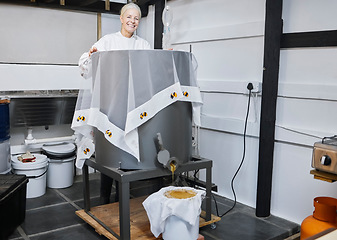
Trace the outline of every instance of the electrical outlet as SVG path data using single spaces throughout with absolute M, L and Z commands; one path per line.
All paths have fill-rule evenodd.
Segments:
M 260 82 L 251 82 L 253 85 L 253 89 L 250 91 L 253 93 L 260 93 L 262 90 L 262 83 Z

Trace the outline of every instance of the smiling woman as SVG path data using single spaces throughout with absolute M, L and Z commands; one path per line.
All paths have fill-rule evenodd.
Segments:
M 90 48 L 89 52 L 84 53 L 81 57 L 79 61 L 80 72 L 83 77 L 88 79 L 91 75 L 91 54 L 98 51 L 123 50 L 146 49 L 150 49 L 150 44 L 145 40 L 137 36 L 135 32 L 138 27 L 141 16 L 141 11 L 138 5 L 130 3 L 123 6 L 121 10 L 120 18 L 121 24 L 121 31 L 103 36 L 103 37 Z
M 85 78 L 90 78 L 91 76 L 92 63 L 91 56 L 94 53 L 100 51 L 121 50 L 150 49 L 150 44 L 145 40 L 137 36 L 135 32 L 138 27 L 141 16 L 141 11 L 137 4 L 130 3 L 123 6 L 121 10 L 120 18 L 121 24 L 121 30 L 118 32 L 106 35 L 103 37 L 90 48 L 89 52 L 84 53 L 81 57 L 79 61 L 80 73 Z M 109 198 L 111 191 L 112 183 L 112 179 L 111 179 L 103 174 L 101 174 L 101 202 L 104 204 L 109 203 Z M 86 142 L 91 141 L 84 136 L 79 144 L 80 146 Z M 89 158 L 93 152 L 86 156 Z

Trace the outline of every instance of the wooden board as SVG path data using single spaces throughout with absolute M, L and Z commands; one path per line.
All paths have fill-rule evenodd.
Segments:
M 130 199 L 130 229 L 131 239 L 144 240 L 149 240 L 162 239 L 161 236 L 159 238 L 155 238 L 150 230 L 150 224 L 145 210 L 142 205 L 142 203 L 146 198 L 148 196 Z M 98 206 L 96 207 L 92 207 L 90 212 L 112 230 L 119 235 L 119 202 L 105 205 Z M 86 222 L 92 226 L 98 234 L 103 235 L 111 240 L 115 240 L 118 239 L 114 236 L 83 210 L 79 210 L 75 213 Z M 221 220 L 222 219 L 213 215 L 211 221 L 205 221 L 204 217 L 206 215 L 204 211 L 202 211 L 200 218 L 199 226 L 202 227 Z
M 317 179 L 329 182 L 331 183 L 337 181 L 337 175 L 335 174 L 324 172 L 316 170 L 312 170 L 311 169 L 310 174 L 314 175 L 314 178 Z

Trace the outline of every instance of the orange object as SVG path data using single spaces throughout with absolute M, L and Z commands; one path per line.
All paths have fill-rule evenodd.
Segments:
M 337 215 L 336 211 L 337 207 L 337 199 L 329 197 L 318 197 L 314 199 L 314 205 L 315 209 L 312 215 L 304 219 L 301 225 L 301 235 L 300 239 L 303 240 L 307 238 L 323 231 L 330 228 L 337 228 Z
M 197 240 L 204 240 L 204 236 L 200 234 L 199 235 Z

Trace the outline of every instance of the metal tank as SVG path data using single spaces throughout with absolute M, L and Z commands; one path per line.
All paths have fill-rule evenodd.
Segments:
M 110 143 L 106 138 L 103 133 L 95 128 L 94 132 L 95 150 L 95 156 L 96 162 L 106 167 L 119 168 L 125 170 L 162 168 L 163 164 L 159 163 L 157 159 L 157 154 L 161 149 L 158 140 L 158 133 L 161 135 L 162 147 L 170 153 L 170 161 L 173 160 L 176 165 L 182 164 L 190 161 L 192 153 L 192 106 L 191 102 L 185 101 L 178 101 L 169 105 L 160 111 L 153 117 L 142 125 L 138 127 L 140 162 L 133 156 Z M 134 81 L 138 83 L 141 81 L 148 82 L 141 78 L 145 75 L 141 71 L 149 72 L 145 77 L 153 78 L 152 74 L 156 75 L 155 84 L 159 85 L 166 84 L 167 78 L 161 74 L 169 74 L 176 75 L 179 79 L 181 85 L 189 85 L 192 75 L 191 54 L 185 52 L 165 51 L 142 51 L 141 53 L 131 52 L 132 54 L 137 53 L 137 56 L 144 61 L 151 61 L 147 65 L 151 64 L 146 70 L 141 66 L 137 69 L 133 68 L 132 75 L 140 78 Z M 105 113 L 111 112 L 111 106 L 104 100 L 105 90 L 110 87 L 107 84 L 105 87 L 101 87 L 100 110 Z M 123 71 L 127 68 L 132 68 L 132 64 L 128 58 L 134 58 L 131 54 L 127 58 L 121 50 L 118 54 L 119 64 L 128 66 L 120 69 Z M 117 73 L 118 76 L 124 76 L 126 73 Z M 174 64 L 166 64 L 173 59 Z M 108 118 L 113 122 L 114 115 Z M 103 56 L 99 59 L 102 63 Z M 124 124 L 120 124 L 122 129 Z M 119 68 L 112 67 L 114 70 Z M 129 75 L 123 78 L 127 79 Z M 101 78 L 101 84 L 104 84 Z M 120 94 L 118 91 L 114 94 Z M 136 63 L 140 63 L 137 59 Z M 116 74 L 115 72 L 110 74 Z
M 97 162 L 104 166 L 116 168 L 120 168 L 125 170 L 132 169 L 148 169 L 162 167 L 164 166 L 157 161 L 157 154 L 159 150 L 157 140 L 157 133 L 161 133 L 164 148 L 169 151 L 171 157 L 175 157 L 179 162 L 179 164 L 187 162 L 191 159 L 192 145 L 192 135 L 191 131 L 192 127 L 191 120 L 191 103 L 185 102 L 177 102 L 162 110 L 153 118 L 138 128 L 139 138 L 140 158 L 140 162 L 130 154 L 120 149 L 108 142 L 100 131 L 96 130 L 95 133 L 95 157 Z

